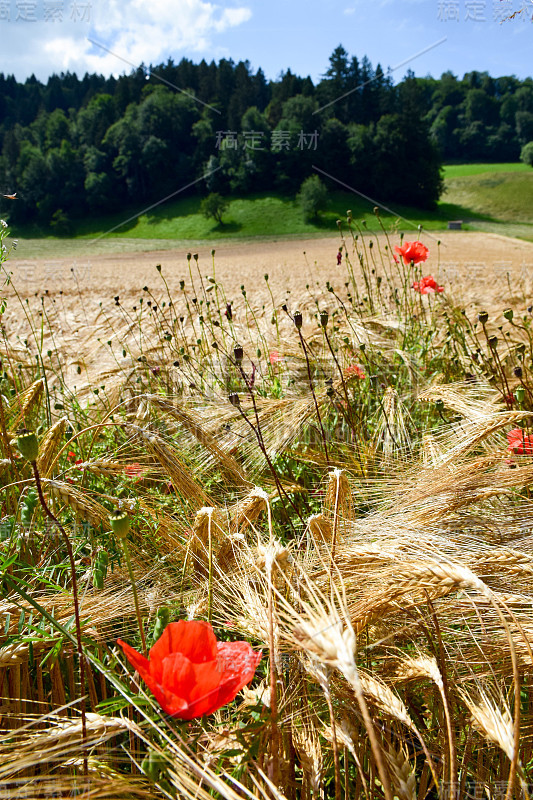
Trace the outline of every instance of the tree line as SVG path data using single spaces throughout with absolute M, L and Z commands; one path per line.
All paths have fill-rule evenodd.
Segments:
M 488 161 L 517 161 L 522 147 L 533 138 L 533 79 L 519 80 L 512 76 L 493 78 L 485 72 L 468 72 L 461 80 L 448 71 L 439 78 L 417 78 L 410 72 L 396 85 L 379 64 L 374 68 L 366 56 L 360 61 L 339 45 L 332 54 L 323 77 L 316 84 L 287 70 L 276 80 L 267 81 L 262 69 L 252 70 L 248 61 L 235 63 L 230 59 L 195 64 L 187 59 L 150 68 L 144 66 L 117 78 L 86 74 L 82 79 L 71 73 L 51 76 L 45 85 L 33 76 L 22 83 L 0 73 L 0 184 L 5 194 L 17 192 L 18 202 L 10 204 L 10 221 L 50 224 L 59 232 L 68 229 L 69 221 L 91 212 L 106 213 L 128 205 L 153 202 L 188 186 L 187 192 L 243 195 L 266 191 L 294 194 L 316 167 L 331 178 L 323 178 L 332 187 L 344 184 L 373 197 L 426 208 L 434 207 L 442 189 L 441 160 Z

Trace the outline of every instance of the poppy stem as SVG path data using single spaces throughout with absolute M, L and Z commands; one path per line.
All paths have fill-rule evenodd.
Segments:
M 122 539 L 123 550 L 133 593 L 135 609 L 142 645 L 143 651 L 143 655 L 147 657 L 147 649 L 145 635 L 143 627 L 135 578 L 132 567 L 129 551 L 129 547 L 126 539 Z
M 211 624 L 212 616 L 212 601 L 213 595 L 212 591 L 213 587 L 213 559 L 212 536 L 212 516 L 213 510 L 211 507 L 208 512 L 208 590 L 208 620 Z

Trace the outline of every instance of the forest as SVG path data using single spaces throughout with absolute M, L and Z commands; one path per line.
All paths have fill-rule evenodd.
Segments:
M 351 55 L 340 44 L 333 52 L 322 78 L 316 84 L 287 70 L 276 80 L 267 80 L 261 68 L 253 71 L 248 61 L 235 63 L 230 59 L 195 64 L 187 58 L 153 67 L 142 66 L 117 78 L 86 74 L 82 79 L 71 73 L 51 76 L 45 84 L 32 76 L 23 83 L 0 73 L 0 185 L 4 193 L 16 193 L 18 202 L 9 204 L 9 223 L 36 223 L 60 234 L 68 232 L 70 221 L 89 213 L 104 214 L 117 208 L 150 203 L 179 192 L 234 194 L 241 196 L 261 192 L 294 195 L 316 166 L 334 180 L 381 200 L 393 200 L 421 208 L 434 208 L 442 189 L 441 166 L 442 162 L 517 162 L 522 147 L 533 139 L 533 78 L 492 77 L 486 72 L 469 72 L 461 80 L 448 70 L 439 78 L 417 77 L 410 71 L 395 84 L 391 71 Z

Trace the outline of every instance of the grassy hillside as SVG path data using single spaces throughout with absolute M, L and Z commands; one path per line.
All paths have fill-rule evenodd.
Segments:
M 337 235 L 337 219 L 346 219 L 347 208 L 352 210 L 354 220 L 371 230 L 378 230 L 379 224 L 373 211 L 374 205 L 348 192 L 330 192 L 327 209 L 314 221 L 304 222 L 299 204 L 292 198 L 260 194 L 232 199 L 222 225 L 204 217 L 199 211 L 201 197 L 184 198 L 161 206 L 145 214 L 138 214 L 143 209 L 127 209 L 118 214 L 99 218 L 93 217 L 80 221 L 72 231 L 72 236 L 60 239 L 37 227 L 13 231 L 13 236 L 24 240 L 24 257 L 68 255 L 71 241 L 77 253 L 84 240 L 93 252 L 168 248 L 170 241 L 218 241 L 228 239 L 312 238 L 316 236 Z M 394 204 L 390 211 L 382 209 L 382 222 L 390 230 L 415 231 L 420 223 L 427 229 L 445 229 L 448 219 L 457 217 L 463 209 L 450 209 L 448 203 L 435 212 L 421 214 L 419 209 Z
M 522 163 L 499 163 L 487 164 L 475 163 L 473 164 L 455 164 L 445 165 L 443 169 L 445 180 L 458 177 L 476 175 L 484 173 L 509 172 L 532 172 L 531 168 L 527 165 Z
M 371 230 L 378 230 L 379 224 L 373 212 L 373 203 L 348 192 L 331 191 L 327 209 L 314 221 L 304 222 L 298 202 L 294 198 L 261 194 L 231 200 L 222 225 L 204 217 L 200 212 L 201 197 L 179 198 L 142 214 L 142 207 L 123 209 L 119 213 L 100 217 L 88 217 L 74 225 L 70 238 L 83 239 L 97 251 L 110 250 L 164 248 L 168 240 L 189 241 L 259 238 L 334 236 L 337 231 L 336 220 L 345 218 L 347 208 L 352 210 L 354 219 Z M 451 219 L 462 219 L 464 229 L 480 229 L 533 240 L 533 170 L 522 164 L 447 165 L 444 169 L 445 191 L 435 212 L 422 211 L 395 203 L 386 203 L 380 214 L 387 229 L 409 232 L 421 225 L 427 230 L 444 230 Z M 39 256 L 45 250 L 47 255 L 68 254 L 68 239 L 51 236 L 49 230 L 32 227 L 12 231 L 14 235 L 25 240 L 25 257 Z
M 533 224 L 533 170 L 528 167 L 528 171 L 504 172 L 497 171 L 453 177 L 446 179 L 446 190 L 442 200 L 470 209 L 470 217 L 480 215 L 504 222 Z

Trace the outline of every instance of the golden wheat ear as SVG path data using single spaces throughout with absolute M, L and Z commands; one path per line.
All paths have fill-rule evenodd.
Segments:
M 48 477 L 48 471 L 57 452 L 61 443 L 63 442 L 68 421 L 66 417 L 63 417 L 54 424 L 45 434 L 40 441 L 39 452 L 39 456 L 37 460 L 37 466 L 42 477 Z

